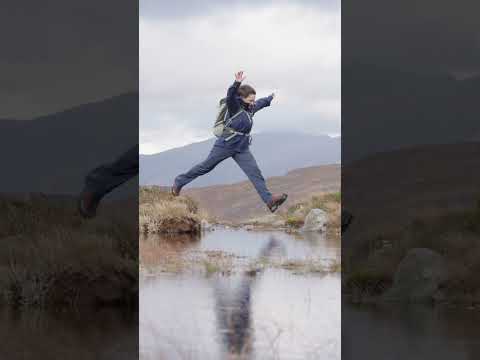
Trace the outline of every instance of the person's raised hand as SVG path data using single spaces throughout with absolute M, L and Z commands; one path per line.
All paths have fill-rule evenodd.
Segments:
M 241 82 L 247 77 L 245 76 L 243 71 L 238 71 L 240 72 L 235 73 L 235 79 L 237 82 Z
M 275 93 L 273 93 L 270 95 L 272 98 L 273 100 L 275 97 Z

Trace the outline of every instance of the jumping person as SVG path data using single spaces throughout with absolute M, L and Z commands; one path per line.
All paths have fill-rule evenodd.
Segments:
M 275 212 L 287 199 L 287 194 L 272 195 L 268 189 L 264 178 L 249 148 L 251 141 L 251 132 L 253 124 L 253 115 L 261 109 L 270 105 L 275 96 L 273 92 L 269 97 L 256 100 L 256 92 L 253 87 L 241 84 L 245 77 L 243 71 L 235 73 L 235 83 L 228 89 L 226 99 L 220 100 L 220 105 L 225 104 L 226 114 L 222 119 L 221 130 L 213 148 L 205 161 L 195 166 L 186 173 L 177 176 L 171 189 L 173 196 L 178 196 L 183 187 L 198 177 L 206 174 L 213 170 L 219 163 L 228 158 L 233 158 L 250 180 L 263 201 L 267 205 L 271 212 Z
M 139 170 L 139 148 L 138 144 L 131 148 L 112 163 L 99 166 L 88 173 L 85 179 L 85 186 L 78 199 L 78 212 L 85 218 L 91 218 L 95 217 L 97 208 L 102 198 L 114 189 L 138 174 Z

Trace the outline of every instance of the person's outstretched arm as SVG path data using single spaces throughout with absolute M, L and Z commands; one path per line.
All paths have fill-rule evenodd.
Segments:
M 253 108 L 253 113 L 255 113 L 260 110 L 271 105 L 271 101 L 274 99 L 275 95 L 273 92 L 272 94 L 267 97 L 263 98 L 261 98 L 255 101 L 255 104 Z
M 235 73 L 235 82 L 229 88 L 227 92 L 226 102 L 229 114 L 231 116 L 235 114 L 239 111 L 240 107 L 239 101 L 238 98 L 238 89 L 241 83 L 245 78 L 243 71 L 238 71 L 240 72 Z

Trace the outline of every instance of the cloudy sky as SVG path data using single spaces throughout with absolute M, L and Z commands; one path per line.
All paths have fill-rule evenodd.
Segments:
M 211 137 L 211 129 L 216 113 L 218 100 L 224 96 L 228 87 L 233 81 L 234 72 L 241 69 L 247 73 L 246 82 L 256 87 L 258 97 L 266 96 L 274 91 L 277 95 L 271 108 L 257 115 L 254 132 L 274 130 L 285 131 L 302 131 L 312 134 L 327 134 L 338 135 L 340 131 L 341 30 L 340 1 L 333 0 L 317 1 L 185 1 L 179 2 L 140 0 L 140 44 L 139 48 L 140 82 L 140 153 L 153 153 L 203 140 Z
M 3 0 L 0 15 L 0 40 L 2 47 L 0 54 L 0 119 L 29 119 L 63 110 L 75 106 L 128 92 L 137 91 L 138 81 L 138 9 L 136 3 L 130 0 L 106 0 L 99 2 L 95 0 L 70 1 L 58 0 L 49 0 L 48 2 Z
M 453 2 L 449 0 L 407 0 L 391 2 L 382 0 L 351 1 L 343 3 L 342 14 L 343 31 L 342 36 L 342 56 L 344 64 L 359 62 L 370 64 L 379 64 L 385 67 L 395 68 L 418 73 L 447 73 L 459 77 L 480 75 L 480 24 L 478 17 L 480 1 L 467 1 Z

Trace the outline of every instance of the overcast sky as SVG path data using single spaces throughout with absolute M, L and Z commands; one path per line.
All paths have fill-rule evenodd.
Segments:
M 248 78 L 244 81 L 257 89 L 257 97 L 263 97 L 274 91 L 277 95 L 272 106 L 256 116 L 254 132 L 275 130 L 282 131 L 301 131 L 313 134 L 340 134 L 341 31 L 340 2 L 335 0 L 323 1 L 188 1 L 176 2 L 140 0 L 140 153 L 154 153 L 209 138 L 217 109 L 218 100 L 225 95 L 227 88 L 233 83 L 235 70 L 244 70 Z
M 345 65 L 354 62 L 375 64 L 417 73 L 447 73 L 459 77 L 478 75 L 480 71 L 480 23 L 478 19 L 480 8 L 480 1 L 467 1 L 453 2 L 449 0 L 405 0 L 401 1 L 367 0 L 359 1 L 349 0 L 344 2 L 342 10 L 342 19 L 344 30 L 342 34 L 342 58 Z
M 60 111 L 75 106 L 128 92 L 137 91 L 138 81 L 138 5 L 132 0 L 104 0 L 100 2 L 95 0 L 69 1 L 60 0 L 38 1 L 25 1 L 3 0 L 0 15 L 0 41 L 2 48 L 0 55 L 0 119 L 28 119 Z

